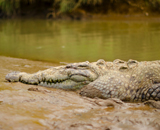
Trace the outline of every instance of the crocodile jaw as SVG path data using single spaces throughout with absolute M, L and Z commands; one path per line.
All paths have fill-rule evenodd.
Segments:
M 90 83 L 90 81 L 76 82 L 69 79 L 68 79 L 66 80 L 65 80 L 61 82 L 55 82 L 57 83 L 53 82 L 55 83 L 51 82 L 41 82 L 37 85 L 53 88 L 57 88 L 67 90 L 74 90 L 72 91 L 80 89 L 83 87 L 85 86 L 83 85 L 86 85 Z
M 72 70 L 68 69 L 66 70 L 65 68 L 65 70 L 61 72 L 61 71 L 57 73 L 54 73 L 54 75 L 43 75 L 42 78 L 41 82 L 40 80 L 38 85 L 48 87 L 54 88 L 58 88 L 68 90 L 76 90 L 80 89 L 91 82 L 93 82 L 96 78 L 97 80 L 97 75 L 94 73 L 88 70 L 87 71 L 85 70 Z

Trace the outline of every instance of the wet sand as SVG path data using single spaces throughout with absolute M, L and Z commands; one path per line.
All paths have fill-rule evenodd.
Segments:
M 33 130 L 37 129 L 42 130 L 102 130 L 141 130 L 160 130 L 160 109 L 156 109 L 149 106 L 144 105 L 143 103 L 125 103 L 115 99 L 106 100 L 85 98 L 78 95 L 78 92 L 65 91 L 56 89 L 41 87 L 40 86 L 28 85 L 20 83 L 10 83 L 5 81 L 5 75 L 10 72 L 15 71 L 23 71 L 31 73 L 46 69 L 57 65 L 55 64 L 37 61 L 0 56 L 0 129 L 5 130 Z

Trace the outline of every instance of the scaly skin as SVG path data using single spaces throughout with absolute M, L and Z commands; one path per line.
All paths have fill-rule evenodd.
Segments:
M 68 90 L 75 90 L 80 89 L 80 95 L 90 97 L 92 98 L 97 97 L 105 99 L 110 98 L 118 98 L 124 101 L 141 102 L 149 100 L 153 100 L 160 101 L 160 61 L 150 61 L 138 62 L 134 60 L 130 60 L 127 62 L 118 59 L 112 62 L 106 62 L 103 60 L 99 60 L 96 62 L 91 63 L 87 62 L 83 62 L 70 64 L 63 66 L 56 67 L 42 71 L 33 74 L 29 74 L 22 72 L 13 72 L 6 75 L 6 80 L 13 82 L 17 82 L 17 81 L 29 84 L 39 85 L 43 86 L 63 89 Z

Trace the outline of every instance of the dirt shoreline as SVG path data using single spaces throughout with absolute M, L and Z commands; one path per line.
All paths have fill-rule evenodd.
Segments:
M 0 129 L 9 130 L 7 129 L 14 130 L 20 129 L 27 130 L 32 130 L 36 129 L 43 130 L 52 130 L 50 129 L 59 130 L 117 130 L 121 129 L 126 130 L 128 129 L 133 130 L 141 129 L 142 130 L 160 130 L 160 109 L 156 109 L 145 105 L 141 103 L 125 103 L 118 100 L 111 99 L 111 100 L 92 99 L 79 96 L 77 92 L 66 91 L 55 89 L 19 83 L 12 83 L 6 82 L 4 78 L 6 74 L 12 71 L 23 71 L 31 73 L 48 68 L 56 65 L 51 63 L 15 58 L 0 56 L 0 114 Z

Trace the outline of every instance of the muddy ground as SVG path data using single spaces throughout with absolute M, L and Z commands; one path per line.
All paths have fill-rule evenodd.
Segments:
M 106 130 L 160 130 L 160 110 L 143 104 L 144 103 L 125 103 L 115 99 L 106 100 L 94 99 L 85 98 L 78 95 L 78 92 L 73 92 L 31 85 L 28 85 L 20 83 L 10 83 L 5 81 L 5 75 L 10 72 L 15 71 L 23 71 L 31 73 L 49 68 L 56 65 L 55 64 L 37 61 L 33 61 L 22 59 L 12 58 L 8 57 L 0 56 L 0 130 L 36 130 L 34 129 L 43 130 Z

